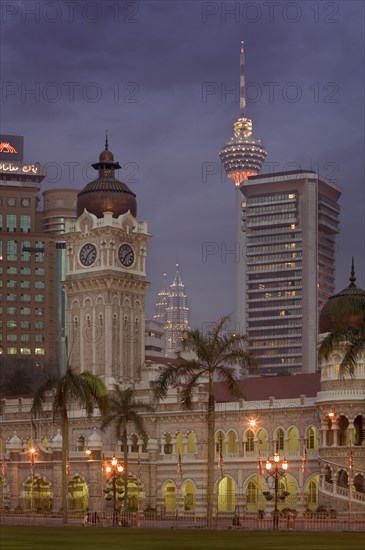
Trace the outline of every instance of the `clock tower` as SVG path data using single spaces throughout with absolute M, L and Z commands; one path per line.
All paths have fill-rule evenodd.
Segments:
M 135 194 L 122 182 L 115 178 L 115 170 L 121 168 L 108 148 L 106 139 L 105 150 L 100 154 L 99 162 L 92 165 L 99 173 L 98 178 L 90 183 L 78 194 L 76 222 L 67 224 L 65 236 L 67 257 L 67 274 L 64 284 L 67 300 L 68 332 L 68 351 L 70 365 L 79 372 L 87 370 L 100 376 L 110 388 L 114 382 L 129 385 L 140 380 L 144 357 L 145 296 L 148 284 L 146 276 L 146 253 L 148 237 L 147 223 L 136 221 L 137 206 Z

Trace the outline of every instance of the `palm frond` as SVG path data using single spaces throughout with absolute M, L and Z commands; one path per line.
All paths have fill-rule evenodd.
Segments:
M 335 349 L 342 344 L 344 344 L 364 338 L 364 332 L 361 328 L 354 326 L 345 326 L 337 328 L 325 336 L 320 346 L 319 351 L 320 358 L 328 360 L 330 356 Z
M 242 398 L 243 396 L 242 392 L 239 386 L 234 370 L 230 368 L 223 366 L 218 366 L 215 371 L 219 380 L 223 381 L 225 383 L 230 394 L 234 395 L 237 398 Z
M 191 409 L 192 405 L 193 393 L 199 379 L 202 375 L 204 371 L 197 369 L 192 373 L 186 384 L 181 391 L 179 399 L 183 407 L 187 409 Z

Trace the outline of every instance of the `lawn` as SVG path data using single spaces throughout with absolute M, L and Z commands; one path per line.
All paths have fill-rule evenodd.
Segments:
M 0 525 L 0 550 L 54 550 L 58 549 L 67 550 L 79 549 L 98 550 L 188 550 L 282 550 L 283 548 L 299 550 L 345 550 L 365 549 L 365 533 L 333 532 L 283 532 L 232 530 L 207 530 L 193 529 L 189 530 L 169 529 L 140 529 L 106 528 L 58 526 L 28 526 Z

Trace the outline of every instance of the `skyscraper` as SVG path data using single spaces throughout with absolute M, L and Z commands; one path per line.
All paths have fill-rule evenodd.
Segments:
M 249 340 L 249 349 L 254 352 L 259 361 L 262 372 L 272 374 L 285 371 L 298 372 L 315 372 L 317 368 L 317 351 L 318 315 L 322 306 L 335 291 L 335 237 L 339 230 L 339 205 L 340 189 L 334 184 L 326 181 L 313 171 L 295 171 L 250 177 L 241 188 L 243 196 L 241 217 L 245 243 L 240 275 L 244 290 L 235 305 L 243 314 L 244 330 Z
M 49 368 L 60 360 L 57 347 L 58 332 L 57 317 L 63 310 L 59 308 L 58 293 L 60 288 L 57 284 L 57 248 L 54 225 L 52 230 L 49 221 L 49 201 L 47 193 L 57 194 L 58 200 L 58 220 L 60 215 L 61 205 L 69 197 L 75 197 L 75 190 L 53 190 L 45 193 L 45 210 L 39 209 L 41 183 L 44 178 L 39 163 L 24 163 L 23 158 L 23 136 L 2 135 L 0 141 L 0 182 L 1 186 L 0 213 L 1 240 L 0 245 L 1 299 L 0 311 L 1 315 L 0 348 L 3 370 L 9 374 L 15 367 L 29 367 L 31 376 L 35 376 L 35 368 Z M 71 216 L 75 209 L 70 198 L 67 213 Z
M 180 349 L 182 340 L 186 331 L 190 330 L 189 310 L 187 296 L 185 292 L 185 288 L 182 282 L 179 270 L 179 264 L 176 264 L 176 271 L 174 280 L 168 289 L 166 275 L 164 273 L 164 280 L 162 289 L 158 294 L 157 302 L 155 308 L 154 320 L 163 323 L 165 335 L 165 353 L 168 354 L 176 351 Z

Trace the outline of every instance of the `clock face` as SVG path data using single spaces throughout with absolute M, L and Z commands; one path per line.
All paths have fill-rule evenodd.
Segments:
M 133 265 L 135 257 L 134 252 L 132 248 L 129 244 L 122 244 L 119 248 L 118 252 L 118 256 L 121 263 L 124 267 L 130 267 Z
M 95 262 L 97 255 L 97 251 L 96 246 L 90 243 L 84 244 L 81 249 L 79 254 L 80 262 L 85 266 L 90 266 Z

